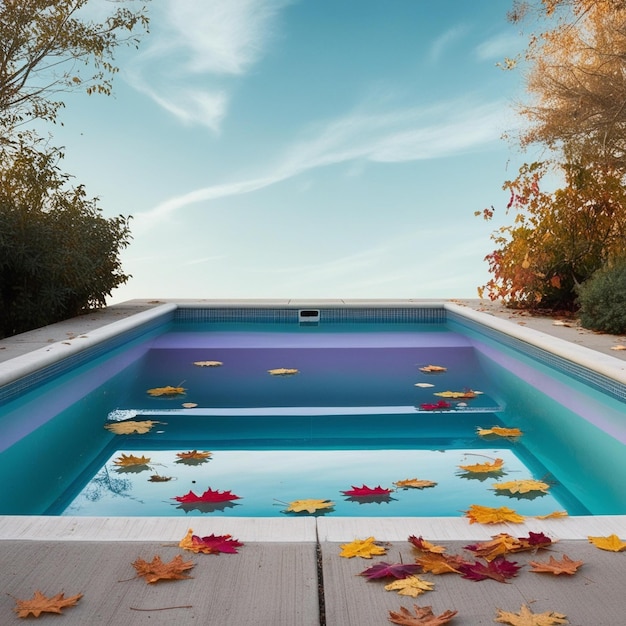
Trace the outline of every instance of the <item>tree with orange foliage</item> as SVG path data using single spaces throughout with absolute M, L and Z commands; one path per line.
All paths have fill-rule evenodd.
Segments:
M 528 65 L 527 86 L 531 99 L 518 110 L 529 121 L 518 137 L 521 148 L 540 144 L 549 150 L 550 158 L 543 162 L 523 165 L 516 179 L 503 184 L 511 195 L 506 211 L 515 211 L 514 223 L 494 231 L 492 238 L 498 248 L 486 257 L 492 277 L 478 292 L 504 301 L 511 307 L 529 308 L 576 309 L 577 288 L 597 270 L 623 257 L 626 253 L 626 99 L 626 0 L 542 0 L 538 2 L 517 2 L 509 18 L 519 23 L 533 13 L 554 26 L 538 35 L 531 35 L 524 59 Z M 545 191 L 541 184 L 547 174 L 554 175 L 563 183 L 556 191 Z M 486 219 L 493 217 L 493 208 L 481 212 Z M 514 67 L 516 62 L 507 59 L 506 67 Z

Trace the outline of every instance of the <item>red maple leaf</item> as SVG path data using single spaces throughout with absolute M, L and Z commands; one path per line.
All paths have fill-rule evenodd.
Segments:
M 216 535 L 212 534 L 208 536 L 202 537 L 193 534 L 191 538 L 193 547 L 198 548 L 201 552 L 214 554 L 221 553 L 228 553 L 233 554 L 237 553 L 237 548 L 243 546 L 243 543 L 233 539 L 231 535 Z
M 504 583 L 506 579 L 516 576 L 520 567 L 514 562 L 508 561 L 502 557 L 498 557 L 488 562 L 486 565 L 477 561 L 473 563 L 466 563 L 459 566 L 459 570 L 464 578 L 476 581 L 481 581 L 489 578 Z
M 416 563 L 399 563 L 391 564 L 384 562 L 380 562 L 359 573 L 359 575 L 366 577 L 369 580 L 392 577 L 398 579 L 403 579 L 419 572 L 422 570 L 421 566 Z
M 191 490 L 186 494 L 182 496 L 177 496 L 173 498 L 177 501 L 183 503 L 212 502 L 220 502 L 238 499 L 240 499 L 239 496 L 232 494 L 230 490 L 219 492 L 219 490 L 213 490 L 209 487 L 200 497 Z
M 344 491 L 340 492 L 348 496 L 354 496 L 358 497 L 363 496 L 367 497 L 370 496 L 379 496 L 392 494 L 393 490 L 391 489 L 382 488 L 380 485 L 374 488 L 367 487 L 365 484 L 361 487 L 357 487 L 353 486 L 351 490 Z
M 447 409 L 451 407 L 451 403 L 441 400 L 435 403 L 424 403 L 419 406 L 424 410 L 434 410 Z
M 552 542 L 551 538 L 550 538 L 543 533 L 537 533 L 530 531 L 528 537 L 519 537 L 520 542 L 526 543 L 530 546 L 537 547 L 543 547 L 551 544 Z

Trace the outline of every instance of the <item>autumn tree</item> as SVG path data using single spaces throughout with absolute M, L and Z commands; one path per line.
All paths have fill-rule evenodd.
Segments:
M 117 0 L 114 4 L 84 0 L 0 0 L 0 337 L 21 332 L 75 315 L 87 309 L 104 305 L 111 290 L 130 279 L 121 269 L 119 254 L 130 242 L 129 218 L 122 216 L 107 219 L 103 216 L 96 199 L 89 199 L 83 185 L 75 184 L 59 167 L 64 153 L 38 137 L 33 122 L 55 123 L 64 104 L 61 96 L 69 91 L 85 90 L 87 94 L 110 94 L 115 73 L 114 54 L 121 45 L 137 45 L 141 34 L 147 30 L 148 20 L 144 6 L 132 11 L 133 0 Z M 91 20 L 90 15 L 99 15 L 105 5 L 110 10 L 102 22 Z
M 533 16 L 549 27 L 539 34 L 532 34 L 522 62 L 527 69 L 526 82 L 529 99 L 518 108 L 526 122 L 518 138 L 520 147 L 541 146 L 546 160 L 522 166 L 516 179 L 503 184 L 511 196 L 506 210 L 514 216 L 513 224 L 499 228 L 491 237 L 498 247 L 486 257 L 492 278 L 481 290 L 491 298 L 503 300 L 511 306 L 529 308 L 576 309 L 578 287 L 597 270 L 626 256 L 626 45 L 626 2 L 619 0 L 543 0 L 515 3 L 510 20 L 519 23 Z M 559 182 L 555 191 L 545 182 L 556 178 Z M 482 215 L 490 220 L 494 209 L 486 209 Z M 507 60 L 506 67 L 515 67 L 516 61 Z

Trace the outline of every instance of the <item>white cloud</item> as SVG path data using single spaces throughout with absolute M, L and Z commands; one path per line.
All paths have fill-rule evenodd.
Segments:
M 476 47 L 475 51 L 479 60 L 502 60 L 505 56 L 512 57 L 519 52 L 522 42 L 510 33 L 501 33 L 483 42 Z
M 161 0 L 152 6 L 151 36 L 145 41 L 145 46 L 129 65 L 126 78 L 134 88 L 150 97 L 153 101 L 185 124 L 200 124 L 217 133 L 226 114 L 230 91 L 224 80 L 242 75 L 262 57 L 271 38 L 279 11 L 288 4 L 287 0 Z
M 259 190 L 319 167 L 348 162 L 400 162 L 440 158 L 483 149 L 499 140 L 511 115 L 505 102 L 479 103 L 472 105 L 467 96 L 462 100 L 447 102 L 428 108 L 415 108 L 380 114 L 354 113 L 340 118 L 315 129 L 285 152 L 267 172 L 257 177 L 204 187 L 170 199 L 145 212 L 136 214 L 136 225 L 140 227 L 153 225 L 184 207 L 195 203 L 248 193 Z
M 463 36 L 468 30 L 466 26 L 462 25 L 451 28 L 441 35 L 437 37 L 431 46 L 429 56 L 432 61 L 438 61 L 452 44 Z

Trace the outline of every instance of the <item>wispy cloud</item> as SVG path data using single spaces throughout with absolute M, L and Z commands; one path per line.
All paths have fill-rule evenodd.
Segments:
M 447 49 L 455 42 L 464 36 L 468 29 L 466 25 L 458 25 L 446 31 L 435 39 L 430 48 L 429 57 L 434 62 L 438 61 L 444 54 Z
M 290 0 L 162 0 L 151 5 L 156 14 L 152 18 L 152 32 L 146 46 L 129 66 L 126 77 L 132 86 L 149 97 L 184 124 L 199 124 L 217 132 L 226 113 L 229 100 L 229 85 L 226 81 L 245 74 L 263 55 L 274 31 L 277 17 Z
M 522 42 L 511 33 L 507 33 L 501 33 L 486 40 L 476 47 L 475 52 L 479 60 L 501 60 L 506 56 L 513 56 L 522 48 Z
M 146 212 L 136 214 L 136 225 L 140 227 L 153 225 L 188 205 L 257 191 L 319 167 L 348 162 L 401 162 L 440 158 L 484 149 L 499 140 L 508 123 L 509 112 L 505 102 L 477 103 L 472 105 L 469 97 L 429 107 L 420 107 L 379 114 L 355 112 L 313 129 L 283 153 L 269 169 L 257 177 L 204 187 L 167 200 Z

